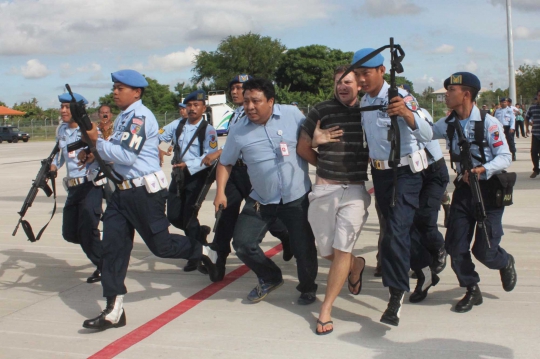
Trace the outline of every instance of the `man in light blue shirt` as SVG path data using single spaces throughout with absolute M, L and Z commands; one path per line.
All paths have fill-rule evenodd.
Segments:
M 86 145 L 69 150 L 67 146 L 78 142 L 81 138 L 80 128 L 72 118 L 70 107 L 71 96 L 67 93 L 58 96 L 61 105 L 60 112 L 62 122 L 57 131 L 57 139 L 60 151 L 51 164 L 51 171 L 55 171 L 66 164 L 67 176 L 63 181 L 68 194 L 63 211 L 62 234 L 65 240 L 72 243 L 79 244 L 96 269 L 92 275 L 86 279 L 88 283 L 93 283 L 101 280 L 101 260 L 102 252 L 100 234 L 98 227 L 102 212 L 103 185 L 94 185 L 93 179 L 96 174 L 95 170 L 90 170 L 85 166 L 79 166 L 77 157 Z M 82 101 L 87 104 L 87 100 L 81 95 L 74 93 L 75 101 Z
M 511 291 L 515 287 L 517 280 L 513 256 L 507 253 L 500 245 L 503 233 L 502 220 L 504 208 L 496 203 L 494 175 L 502 173 L 511 163 L 511 156 L 501 123 L 491 116 L 486 114 L 484 119 L 474 102 L 481 87 L 479 79 L 473 74 L 466 72 L 457 72 L 446 79 L 443 86 L 447 89 L 446 98 L 447 107 L 453 110 L 451 115 L 436 122 L 433 129 L 435 139 L 446 139 L 452 162 L 456 162 L 456 168 L 458 175 L 451 205 L 448 229 L 446 233 L 446 248 L 451 259 L 452 266 L 461 287 L 467 287 L 466 295 L 455 305 L 455 310 L 460 313 L 467 312 L 484 301 L 478 285 L 480 279 L 471 258 L 471 251 L 477 260 L 490 269 L 499 270 L 504 291 Z M 487 218 L 485 222 L 487 232 L 489 236 L 489 248 L 483 231 L 478 229 L 476 217 L 477 213 L 469 181 L 470 173 L 477 174 Z M 460 166 L 460 155 L 459 138 L 454 126 L 461 126 L 465 137 L 470 144 L 470 151 L 474 168 L 466 173 Z M 476 231 L 474 244 L 471 249 L 471 243 Z
M 171 224 L 177 228 L 184 230 L 186 235 L 198 241 L 202 244 L 206 243 L 206 237 L 211 231 L 208 226 L 201 226 L 197 218 L 190 221 L 194 210 L 194 206 L 209 173 L 209 167 L 201 162 L 207 155 L 215 152 L 218 148 L 217 135 L 216 130 L 202 117 L 206 110 L 206 93 L 202 90 L 197 90 L 186 96 L 183 102 L 186 107 L 187 117 L 182 119 L 178 119 L 163 128 L 163 132 L 159 136 L 159 140 L 168 142 L 172 139 L 174 150 L 172 162 L 173 166 L 173 173 L 167 201 L 167 216 Z M 183 270 L 187 272 L 196 270 L 199 261 L 190 259 Z
M 493 116 L 498 119 L 504 128 L 504 133 L 509 146 L 510 151 L 512 154 L 512 160 L 515 161 L 516 159 L 516 152 L 514 136 L 515 136 L 515 114 L 512 108 L 511 104 L 512 100 L 509 98 L 501 98 L 500 103 L 501 107 L 495 111 Z
M 290 245 L 297 262 L 299 282 L 297 288 L 301 293 L 298 303 L 302 305 L 314 303 L 316 296 L 317 257 L 313 233 L 307 219 L 308 199 L 311 184 L 308 174 L 308 163 L 296 154 L 296 146 L 300 127 L 305 118 L 297 108 L 292 106 L 275 104 L 275 88 L 269 80 L 256 79 L 244 82 L 244 109 L 247 117 L 241 118 L 232 126 L 217 169 L 217 191 L 214 203 L 217 209 L 220 205 L 227 206 L 225 188 L 233 166 L 241 155 L 246 165 L 253 188 L 250 197 L 257 201 L 254 206 L 259 210 L 263 220 L 269 224 L 279 219 L 285 224 L 290 235 Z M 259 283 L 248 295 L 248 301 L 258 302 L 265 298 L 268 293 L 282 285 L 283 281 L 281 270 L 260 249 L 258 238 L 245 235 L 241 227 L 250 225 L 248 221 L 237 224 L 233 238 L 233 245 L 239 258 L 256 273 Z
M 384 79 L 385 69 L 383 56 L 378 54 L 355 70 L 362 90 L 366 92 L 360 103 L 361 107 L 380 105 L 385 107 L 378 110 L 362 112 L 362 123 L 365 133 L 372 165 L 372 172 L 376 201 L 386 222 L 385 232 L 381 245 L 382 278 L 384 287 L 389 287 L 390 299 L 387 308 L 381 318 L 381 322 L 395 326 L 399 324 L 401 307 L 405 291 L 409 291 L 409 269 L 420 270 L 431 265 L 431 257 L 416 236 L 410 237 L 410 232 L 416 210 L 419 206 L 419 194 L 422 184 L 421 172 L 412 172 L 409 155 L 420 156 L 420 143 L 431 140 L 432 134 L 431 126 L 422 114 L 415 98 L 403 89 L 398 89 L 398 96 L 388 99 L 389 85 Z M 400 135 L 400 163 L 393 164 L 397 167 L 397 182 L 394 189 L 393 168 L 388 162 L 392 146 L 389 136 L 392 116 L 397 116 Z M 354 64 L 375 50 L 370 48 L 364 48 L 355 53 L 352 62 Z M 391 206 L 393 189 L 396 194 L 394 206 Z
M 166 198 L 168 197 L 167 180 L 159 165 L 158 150 L 158 124 L 152 112 L 142 104 L 141 98 L 148 83 L 141 74 L 133 70 L 122 70 L 112 74 L 114 101 L 122 111 L 114 122 L 114 134 L 107 140 L 98 137 L 96 126 L 87 133 L 105 162 L 113 162 L 114 169 L 123 177 L 123 182 L 119 183 L 110 200 L 103 216 L 104 231 L 102 244 L 103 252 L 103 263 L 102 276 L 103 296 L 107 298 L 107 305 L 104 311 L 95 318 L 85 320 L 82 327 L 100 330 L 126 325 L 126 316 L 123 306 L 123 299 L 128 290 L 124 284 L 136 229 L 153 254 L 162 258 L 177 258 L 202 260 L 209 271 L 211 281 L 215 279 L 217 274 L 215 266 L 216 254 L 212 250 L 189 237 L 169 233 L 168 228 L 170 224 L 164 213 Z

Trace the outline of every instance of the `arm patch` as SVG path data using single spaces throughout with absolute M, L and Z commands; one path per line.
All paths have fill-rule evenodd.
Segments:
M 132 152 L 138 155 L 141 151 L 143 146 L 146 139 L 145 122 L 145 116 L 139 117 L 133 117 L 129 123 L 124 127 L 124 131 L 121 138 L 121 146 L 128 151 Z

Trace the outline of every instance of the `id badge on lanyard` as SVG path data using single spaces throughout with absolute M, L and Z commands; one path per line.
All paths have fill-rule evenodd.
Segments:
M 280 148 L 282 156 L 289 156 L 289 152 L 288 147 L 286 143 L 283 139 L 282 134 L 283 136 L 283 132 L 282 130 L 278 130 L 277 134 L 281 137 Z

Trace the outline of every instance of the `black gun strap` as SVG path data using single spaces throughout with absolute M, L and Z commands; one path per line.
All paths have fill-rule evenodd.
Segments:
M 198 136 L 199 140 L 200 153 L 201 157 L 204 152 L 204 148 L 203 143 L 205 139 L 206 129 L 208 125 L 207 121 L 202 118 L 201 123 L 192 137 L 183 153 L 178 157 L 176 155 L 180 153 L 179 138 L 188 119 L 182 119 L 179 124 L 176 130 L 175 135 L 175 142 L 174 151 L 175 155 L 173 161 L 177 158 L 179 160 L 175 163 L 180 163 L 186 152 L 187 152 L 197 136 Z
M 56 195 L 56 190 L 55 177 L 51 178 L 51 185 L 53 192 L 54 204 L 51 216 L 49 220 L 45 225 L 39 232 L 36 238 L 36 241 L 40 239 L 42 235 L 54 216 L 56 211 L 57 206 Z
M 471 158 L 472 157 L 477 160 L 483 164 L 487 162 L 485 156 L 484 147 L 488 146 L 484 141 L 484 137 L 485 117 L 488 111 L 480 110 L 481 117 L 481 121 L 475 121 L 475 140 L 470 142 L 479 147 L 480 157 L 471 154 Z M 452 154 L 454 133 L 456 132 L 456 124 L 458 121 L 455 115 L 455 111 L 452 112 L 445 121 L 447 124 L 447 135 L 449 142 L 450 154 Z M 452 155 L 451 155 L 450 159 L 451 167 L 454 171 L 454 161 L 452 161 Z M 455 122 L 450 122 L 453 118 Z

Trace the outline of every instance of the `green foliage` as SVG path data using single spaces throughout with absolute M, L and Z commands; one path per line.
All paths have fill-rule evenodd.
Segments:
M 536 97 L 539 89 L 540 91 L 540 66 L 523 65 L 519 67 L 518 76 L 517 74 L 516 79 L 517 94 L 523 98 L 524 102 L 528 103 L 532 103 L 532 99 Z
M 0 106 L 9 107 L 2 101 L 0 101 Z
M 323 94 L 333 90 L 333 74 L 336 67 L 349 64 L 353 54 L 352 52 L 346 52 L 336 49 L 331 49 L 326 46 L 320 45 L 310 45 L 293 49 L 289 49 L 285 54 L 281 56 L 281 60 L 275 74 L 275 80 L 278 86 L 289 86 L 289 91 L 296 92 L 308 92 L 312 94 L 319 95 L 322 88 Z
M 281 54 L 285 51 L 286 47 L 278 40 L 256 34 L 250 33 L 238 36 L 230 36 L 220 42 L 216 51 L 207 52 L 203 51 L 198 54 L 195 59 L 195 65 L 193 69 L 194 75 L 192 79 L 195 84 L 207 81 L 210 82 L 210 87 L 217 90 L 227 90 L 229 80 L 239 74 L 249 74 L 256 77 L 271 79 L 278 65 Z
M 22 111 L 27 113 L 22 117 L 25 118 L 35 118 L 39 119 L 44 118 L 43 114 L 43 110 L 42 108 L 38 106 L 38 102 L 36 98 L 32 98 L 30 101 L 22 102 L 19 104 L 15 103 L 13 107 L 14 110 Z

